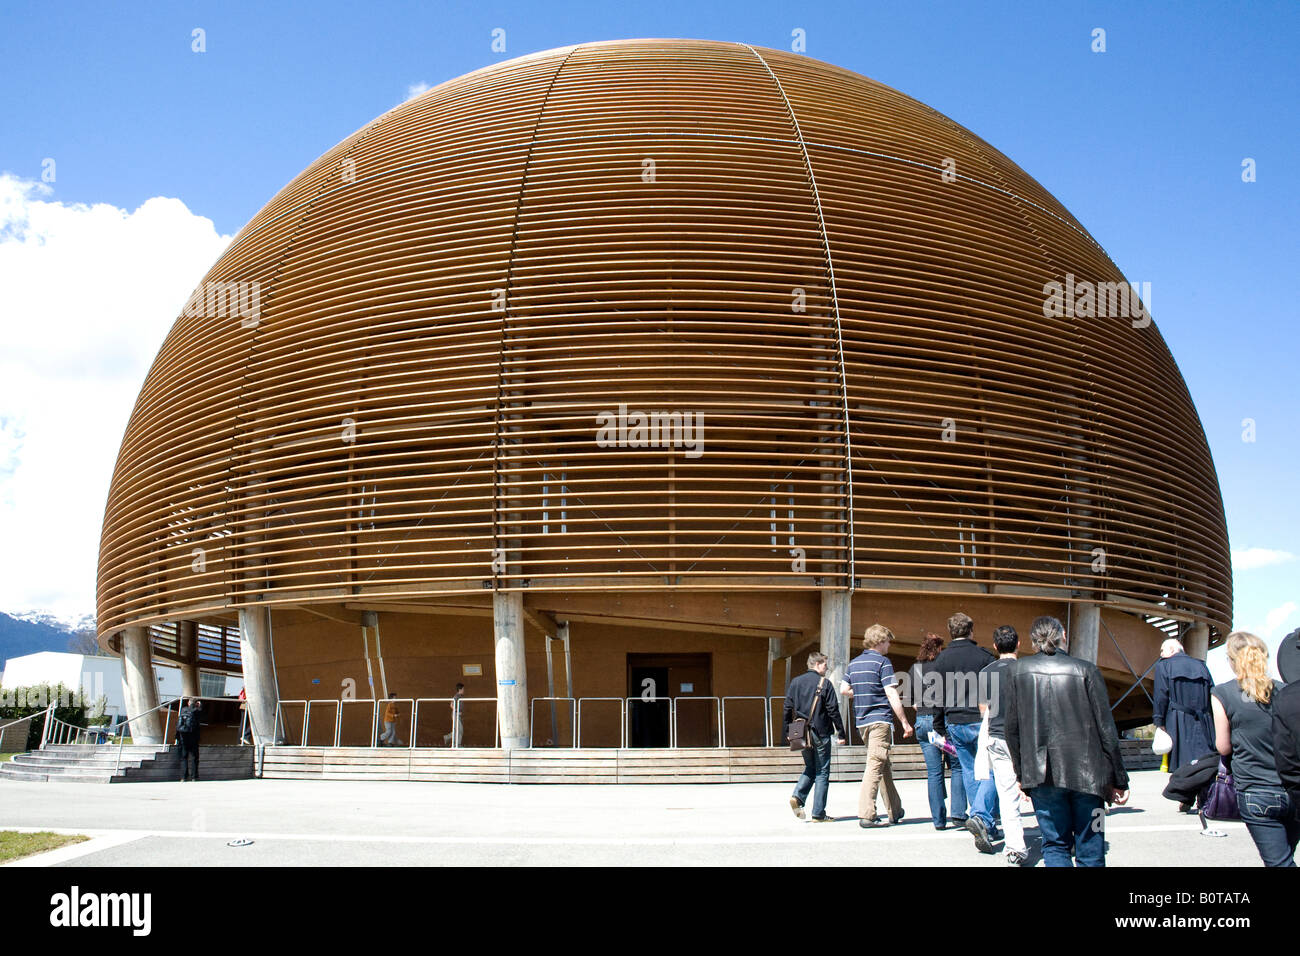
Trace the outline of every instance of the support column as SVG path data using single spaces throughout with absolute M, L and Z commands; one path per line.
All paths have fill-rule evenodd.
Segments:
M 131 719 L 130 734 L 134 743 L 141 744 L 162 745 L 162 724 L 160 712 L 155 709 L 158 705 L 157 683 L 153 668 L 149 628 L 133 626 L 123 629 L 121 640 L 124 690 L 126 714 Z
M 528 701 L 524 639 L 524 620 L 522 595 L 518 593 L 495 591 L 493 595 L 493 621 L 500 743 L 502 749 L 527 748 L 530 744 Z
M 840 700 L 841 717 L 845 715 L 849 703 L 838 695 L 839 685 L 845 674 L 851 655 L 851 592 L 845 591 L 822 591 L 820 650 L 828 659 L 826 675 L 831 682 Z M 846 731 L 851 727 L 851 719 L 845 723 Z M 854 742 L 850 730 L 849 741 Z
M 194 621 L 180 621 L 178 625 L 178 651 L 184 662 L 180 668 L 181 673 L 182 697 L 200 697 L 200 682 L 197 661 L 197 627 Z
M 1184 634 L 1183 641 L 1185 652 L 1190 656 L 1204 661 L 1207 657 L 1209 648 L 1209 626 L 1204 623 L 1193 623 Z
M 1073 605 L 1071 632 L 1068 636 L 1068 652 L 1071 656 L 1097 664 L 1101 626 L 1101 605 L 1087 603 Z
M 278 700 L 278 684 L 275 672 L 269 607 L 254 607 L 239 610 L 239 621 L 241 656 L 247 711 L 256 743 L 260 745 L 276 743 L 276 715 Z

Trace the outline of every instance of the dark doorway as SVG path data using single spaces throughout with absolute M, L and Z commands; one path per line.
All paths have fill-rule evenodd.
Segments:
M 648 654 L 628 654 L 629 747 L 669 747 L 671 742 L 670 698 L 678 700 L 677 743 L 678 747 L 704 747 L 717 745 L 716 701 L 702 701 L 692 705 L 681 704 L 682 698 L 711 697 L 711 654 L 670 655 Z
M 640 666 L 630 663 L 633 655 L 629 655 L 629 745 L 635 748 L 668 747 L 670 743 L 670 707 L 667 693 L 669 674 L 668 667 Z

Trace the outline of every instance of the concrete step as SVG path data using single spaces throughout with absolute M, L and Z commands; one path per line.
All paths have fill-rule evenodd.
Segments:
M 0 766 L 0 779 L 52 782 L 109 783 L 113 777 L 112 771 L 92 771 L 63 768 L 51 771 L 25 769 L 21 767 L 15 767 L 10 762 Z
M 120 762 L 117 747 L 77 747 L 73 745 L 16 755 L 10 762 L 0 765 L 0 779 L 82 782 L 138 782 L 179 780 L 184 773 L 177 748 L 141 746 L 123 749 Z M 200 747 L 199 765 L 202 778 L 208 780 L 250 779 L 253 775 L 254 754 L 252 748 L 222 746 Z

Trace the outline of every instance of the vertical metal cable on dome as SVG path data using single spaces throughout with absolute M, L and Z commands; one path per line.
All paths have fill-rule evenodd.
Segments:
M 516 202 L 506 269 L 500 333 L 498 343 L 493 448 L 493 542 L 496 554 L 509 559 L 502 547 L 501 518 L 501 454 L 504 441 L 504 361 L 511 302 L 510 289 L 518 243 L 520 222 L 529 172 L 537 140 L 537 135 L 552 92 L 561 71 L 581 45 L 576 45 L 568 51 L 557 67 L 542 97 L 537 116 L 534 122 L 521 174 L 519 194 Z M 500 572 L 493 570 L 494 589 L 500 584 Z
M 742 43 L 759 61 L 772 79 L 788 111 L 806 168 L 822 240 L 827 267 L 835 327 L 837 356 L 839 365 L 845 453 L 845 481 L 847 492 L 847 535 L 848 541 L 847 588 L 850 592 L 854 589 L 855 570 L 854 514 L 853 493 L 852 450 L 842 330 L 833 263 L 823 211 L 814 171 L 798 120 L 780 81 L 766 61 L 753 47 Z

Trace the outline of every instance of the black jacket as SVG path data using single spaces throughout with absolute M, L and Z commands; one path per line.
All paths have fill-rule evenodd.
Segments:
M 821 737 L 830 736 L 833 727 L 838 737 L 846 735 L 839 709 L 838 698 L 830 675 L 824 678 L 815 671 L 810 670 L 790 680 L 784 705 L 782 740 L 787 740 L 790 723 L 797 717 L 807 717 L 811 713 L 818 682 L 823 681 L 821 699 L 811 723 L 811 729 Z
M 1283 787 L 1293 795 L 1293 802 L 1300 800 L 1300 682 L 1288 684 L 1277 694 L 1273 704 L 1272 728 L 1276 768 Z
M 1111 789 L 1127 790 L 1129 786 L 1104 680 L 1096 666 L 1060 651 L 1021 657 L 1010 675 L 1003 700 L 1006 710 L 1006 739 L 1016 776 L 1025 791 L 1040 786 L 1054 786 L 1107 798 Z
M 1208 785 L 1216 779 L 1221 757 L 1217 752 L 1207 752 L 1185 763 L 1170 774 L 1170 778 L 1162 795 L 1181 804 L 1194 802 Z
M 979 710 L 978 676 L 985 666 L 997 659 L 994 655 L 967 638 L 959 638 L 952 641 L 926 669 L 930 674 L 939 674 L 943 689 L 943 707 L 934 714 L 934 730 L 942 735 L 946 735 L 946 725 L 979 723 L 983 718 Z

